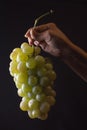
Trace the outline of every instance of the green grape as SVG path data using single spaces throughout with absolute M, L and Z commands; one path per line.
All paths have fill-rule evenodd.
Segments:
M 37 75 L 41 77 L 41 76 L 45 76 L 47 72 L 47 70 L 45 68 L 41 67 L 42 68 L 38 68 L 37 73 Z
M 49 93 L 49 95 L 55 97 L 56 95 L 56 91 L 52 89 Z
M 32 88 L 32 87 L 27 84 L 25 84 L 23 83 L 21 87 L 22 91 L 26 94 L 26 93 L 31 92 Z
M 39 105 L 38 101 L 35 99 L 31 99 L 30 101 L 29 99 L 28 106 L 31 110 L 35 109 L 38 109 Z
M 23 52 L 24 53 L 29 56 L 31 57 L 33 55 L 34 51 L 34 47 L 29 45 L 28 43 L 23 43 L 21 46 L 21 48 Z
M 46 100 L 51 106 L 55 104 L 56 101 L 54 97 L 52 96 L 48 96 L 47 95 Z
M 20 48 L 23 49 L 28 47 L 30 45 L 26 42 L 24 42 L 22 43 Z
M 55 71 L 51 70 L 50 69 L 47 73 L 47 77 L 48 76 L 50 80 L 55 80 L 56 79 L 56 75 Z
M 28 80 L 28 84 L 31 86 L 35 86 L 38 82 L 38 78 L 34 76 L 30 75 L 32 76 L 29 76 Z
M 15 84 L 18 89 L 20 89 L 22 85 L 22 83 L 21 83 L 16 80 L 15 79 Z M 14 76 L 14 78 L 15 78 L 15 77 Z
M 47 63 L 46 62 L 45 67 L 47 70 L 52 70 L 53 69 L 53 65 L 51 63 Z
M 40 106 L 40 111 L 43 113 L 48 113 L 48 112 L 50 109 L 50 104 L 47 102 L 42 102 Z
M 34 119 L 35 118 L 33 114 L 32 115 L 32 110 L 28 110 L 28 114 L 31 119 Z
M 31 69 L 28 69 L 28 74 L 29 76 L 33 75 L 37 75 L 37 69 L 35 68 Z
M 11 76 L 14 76 L 15 72 L 17 74 L 18 73 L 17 66 L 17 62 L 15 61 L 11 61 L 10 64 L 9 69 Z
M 12 60 L 16 60 L 18 53 L 21 53 L 22 52 L 20 48 L 17 48 L 13 49 L 13 50 L 10 55 L 10 59 Z
M 16 57 L 17 62 L 21 62 L 19 61 L 23 62 L 27 62 L 28 60 L 28 56 L 26 54 L 22 53 L 18 53 L 17 58 Z
M 46 120 L 48 118 L 48 114 L 46 113 L 42 113 L 44 114 L 41 114 L 38 118 L 42 120 Z
M 35 98 L 35 96 L 32 92 L 28 92 L 27 95 L 28 98 L 30 99 Z
M 13 76 L 13 79 L 18 90 L 17 91 L 18 97 L 19 95 L 22 99 L 22 101 L 20 103 L 20 109 L 23 111 L 27 111 L 30 118 L 32 119 L 37 118 L 42 120 L 46 120 L 48 116 L 48 113 L 50 109 L 50 107 L 54 105 L 56 100 L 55 99 L 56 93 L 54 89 L 53 90 L 54 81 L 56 78 L 56 74 L 54 70 L 53 71 L 53 66 L 51 62 L 50 62 L 48 58 L 44 58 L 44 57 L 40 55 L 41 50 L 40 47 L 32 46 L 31 46 L 26 42 L 25 42 L 21 44 L 20 48 L 15 48 L 10 55 L 10 59 L 13 60 L 10 62 L 9 69 L 11 76 Z
M 21 88 L 20 87 L 17 91 L 18 96 L 22 97 L 26 96 L 25 95 Z
M 36 99 L 37 101 L 42 102 L 46 99 L 46 95 L 43 93 L 38 94 L 36 95 Z
M 41 86 L 45 86 L 49 85 L 50 81 L 49 81 L 48 77 L 44 76 L 45 77 L 41 77 L 40 80 L 40 84 Z
M 23 111 L 27 111 L 29 109 L 28 105 L 28 101 L 26 100 L 22 100 L 20 103 L 20 109 Z
M 35 46 L 34 50 L 35 48 L 34 56 L 35 54 L 35 56 L 40 54 L 41 50 L 40 47 Z
M 13 76 L 13 80 L 16 84 L 17 80 L 17 77 L 18 73 L 16 74 L 15 72 Z
M 29 44 L 25 42 L 23 44 L 22 42 L 21 48 L 24 54 L 25 53 L 27 55 L 32 56 L 34 52 L 34 50 L 33 46 L 29 46 Z
M 22 101 L 24 101 L 28 103 L 30 99 L 29 99 L 27 95 L 26 95 L 22 97 Z
M 22 72 L 18 73 L 16 78 L 19 83 L 27 83 L 28 79 L 28 75 L 25 73 L 20 73 Z
M 54 96 L 55 98 L 56 94 L 56 91 L 54 90 L 53 89 L 51 86 L 46 86 L 48 87 L 45 87 L 44 91 L 46 95 Z
M 32 69 L 36 67 L 36 62 L 34 58 L 32 57 L 31 59 L 30 57 L 26 63 L 26 67 L 30 69 Z
M 20 61 L 17 66 L 17 70 L 20 72 L 25 72 L 23 73 L 27 72 L 26 64 L 25 63 Z
M 39 109 L 36 109 L 32 110 L 32 115 L 34 118 L 38 118 L 40 115 L 40 110 Z
M 35 85 L 32 89 L 32 93 L 35 94 L 43 92 L 42 91 L 42 87 L 38 85 L 36 87 Z
M 39 55 L 35 56 L 35 61 L 37 62 L 37 66 L 41 66 L 45 64 L 45 58 L 43 56 Z

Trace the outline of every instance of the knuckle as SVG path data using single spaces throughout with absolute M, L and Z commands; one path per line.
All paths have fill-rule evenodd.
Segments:
M 49 26 L 55 27 L 57 25 L 54 23 L 49 23 Z
M 34 39 L 36 38 L 36 33 L 34 29 L 33 28 L 30 30 L 31 38 Z
M 47 35 L 46 40 L 47 42 L 51 41 L 52 35 L 52 33 L 49 29 L 46 33 L 46 37 Z

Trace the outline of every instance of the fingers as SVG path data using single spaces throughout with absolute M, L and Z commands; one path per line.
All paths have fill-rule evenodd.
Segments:
M 49 23 L 47 24 L 42 25 L 35 27 L 31 28 L 26 32 L 25 37 L 28 38 L 28 41 L 31 46 L 33 44 L 37 46 L 44 41 L 46 44 L 51 40 L 51 27 L 55 26 L 54 25 L 53 23 Z M 43 48 L 43 45 L 42 46 Z
M 42 25 L 35 27 L 35 31 L 40 33 L 45 31 L 49 29 L 49 24 L 46 24 Z
M 38 32 L 37 34 L 34 30 L 34 28 L 31 28 L 26 32 L 25 37 L 28 38 L 28 41 L 30 45 L 34 44 L 34 41 L 37 39 L 34 37 L 38 37 Z M 36 44 L 36 43 L 35 42 L 35 44 Z
M 38 45 L 39 43 L 40 42 L 45 41 L 46 43 L 50 41 L 51 37 L 51 31 L 50 30 L 46 30 L 46 31 L 40 33 L 35 31 L 35 29 L 30 29 L 30 31 L 29 29 L 26 37 L 28 38 L 28 40 L 30 45 L 33 44 Z M 34 41 L 35 41 L 35 42 L 34 43 Z
M 36 31 L 36 28 L 32 28 L 30 29 L 26 32 L 25 37 L 28 38 L 29 44 L 31 42 L 32 44 L 32 41 L 37 41 L 35 40 L 40 41 L 41 38 L 39 38 L 41 34 L 40 33 Z
M 53 23 L 47 23 L 49 24 L 45 24 L 35 27 L 35 31 L 39 32 L 40 33 L 48 30 L 57 26 Z
M 30 28 L 26 33 L 25 36 L 27 38 L 31 36 L 32 39 L 34 35 L 32 35 L 36 32 L 37 33 L 41 33 L 48 30 L 53 26 L 55 25 L 52 23 L 47 23 L 49 24 L 45 24 L 38 26 Z
M 46 42 L 42 41 L 44 42 L 39 43 L 39 45 L 44 51 L 49 53 L 57 57 L 60 57 L 61 54 L 59 49 L 57 48 L 58 49 L 53 49 L 53 47 L 49 46 Z
M 25 36 L 26 38 L 31 37 L 29 36 L 33 33 L 31 32 L 35 32 L 40 33 L 45 31 L 49 29 L 49 24 L 43 24 L 45 25 L 41 25 L 36 27 L 31 28 L 26 32 Z

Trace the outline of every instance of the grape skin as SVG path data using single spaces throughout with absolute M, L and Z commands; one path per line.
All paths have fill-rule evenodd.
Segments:
M 32 119 L 37 118 L 41 120 L 45 120 L 48 118 L 48 114 L 51 108 L 55 103 L 56 101 L 55 96 L 56 98 L 56 93 L 54 89 L 53 90 L 54 81 L 56 78 L 56 74 L 54 70 L 53 71 L 53 66 L 51 62 L 46 58 L 40 55 L 41 50 L 40 47 L 37 47 L 31 46 L 26 42 L 25 42 L 21 44 L 20 48 L 16 48 L 11 52 L 10 57 L 11 61 L 9 65 L 9 71 L 11 75 L 13 78 L 13 80 L 17 89 L 17 92 L 18 96 L 22 98 L 22 99 L 19 106 L 22 111 L 27 111 L 30 118 Z

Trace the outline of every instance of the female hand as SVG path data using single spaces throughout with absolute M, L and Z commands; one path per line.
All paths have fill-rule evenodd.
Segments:
M 87 82 L 87 52 L 84 51 L 84 50 L 77 46 L 69 40 L 69 39 L 57 26 L 53 23 L 50 23 L 42 25 L 35 27 L 31 28 L 26 32 L 25 37 L 28 38 L 29 43 L 30 45 L 35 44 L 36 46 L 40 46 L 43 50 L 57 57 L 61 57 L 59 58 L 66 64 L 78 75 L 85 81 Z
M 35 27 L 31 28 L 26 32 L 25 37 L 28 38 L 29 43 L 30 45 L 35 44 L 33 45 L 39 46 L 45 51 L 51 54 L 52 55 L 56 56 L 60 56 L 63 51 L 63 49 L 65 49 L 67 45 L 70 41 L 60 29 L 53 23 L 50 23 L 42 25 Z

